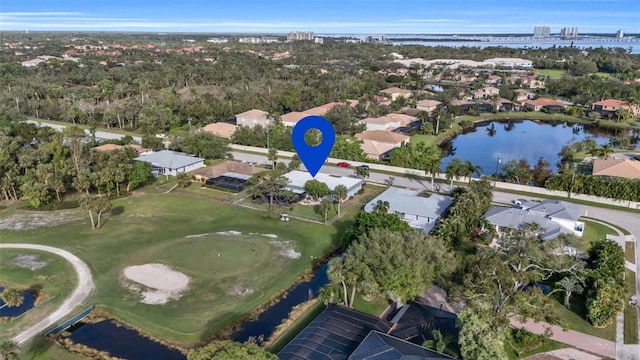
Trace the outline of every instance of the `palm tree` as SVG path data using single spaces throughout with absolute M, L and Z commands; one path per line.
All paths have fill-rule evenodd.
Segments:
M 341 210 L 341 204 L 347 197 L 348 193 L 348 189 L 343 185 L 339 185 L 334 188 L 334 196 L 337 202 L 337 208 L 338 216 L 340 216 Z
M 373 210 L 374 210 L 375 213 L 382 214 L 386 214 L 389 210 L 390 204 L 388 201 L 378 200 L 375 205 Z
M 90 216 L 92 229 L 99 229 L 101 226 L 101 216 L 106 212 L 111 211 L 111 204 L 106 197 L 95 197 L 87 195 L 82 197 L 80 201 L 80 206 L 89 213 Z M 97 214 L 97 218 L 94 218 L 94 212 L 98 213 Z
M 344 271 L 344 257 L 340 256 L 341 257 L 335 257 L 329 261 L 328 266 L 327 275 L 329 280 L 331 284 L 336 284 L 340 283 L 342 287 L 343 293 L 343 300 L 346 307 L 349 303 L 348 298 L 348 294 L 345 276 Z
M 439 153 L 435 154 L 431 155 L 433 156 L 428 157 L 425 163 L 425 170 L 429 172 L 431 176 L 431 187 L 432 191 L 434 190 L 434 186 L 435 176 L 436 174 L 440 173 L 441 169 L 440 167 L 442 162 L 442 158 L 441 158 Z
M 323 198 L 320 203 L 319 205 L 320 207 L 320 211 L 323 217 L 323 222 L 324 220 L 325 224 L 328 218 L 328 212 L 331 208 L 333 205 L 333 201 L 327 198 Z
M 496 135 L 497 131 L 495 127 L 494 123 L 491 123 L 491 124 L 486 130 L 489 136 L 492 137 Z
M 566 277 L 556 283 L 555 285 L 557 289 L 552 292 L 561 291 L 559 292 L 564 292 L 564 304 L 567 309 L 570 305 L 570 298 L 573 293 L 580 293 L 584 290 L 579 281 L 576 277 Z
M 446 168 L 445 173 L 447 179 L 450 180 L 450 189 L 453 190 L 453 183 L 454 179 L 458 180 L 461 175 L 463 168 L 465 165 L 462 160 L 458 158 L 453 158 L 449 163 Z
M 275 149 L 269 149 L 268 152 L 268 160 L 272 162 L 272 169 L 275 169 L 276 165 L 276 162 L 278 158 L 277 150 Z
M 471 181 L 473 174 L 478 174 L 476 175 L 480 176 L 483 169 L 479 166 L 474 165 L 471 161 L 467 160 L 466 162 L 465 160 L 464 166 L 462 172 L 461 171 L 462 176 L 467 176 L 469 179 L 469 184 L 471 184 Z
M 15 360 L 19 359 L 20 349 L 17 343 L 11 340 L 7 340 L 0 343 L 0 360 Z
M 183 173 L 185 172 L 178 174 L 176 178 L 177 180 L 177 185 L 184 188 L 189 186 L 191 183 L 192 176 L 188 173 Z
M 21 291 L 15 288 L 6 287 L 0 296 L 0 297 L 5 304 L 9 307 L 15 307 L 19 306 L 23 303 L 24 299 Z
M 609 155 L 613 152 L 613 148 L 608 144 L 602 144 L 604 145 L 600 146 L 599 151 L 600 156 L 604 157 L 605 160 L 608 159 Z
M 360 167 L 356 167 L 354 171 L 356 176 L 356 177 L 363 178 L 369 178 L 370 174 L 369 173 L 369 169 L 364 167 Z
M 449 347 L 453 343 L 454 337 L 450 334 L 444 335 L 438 330 L 434 330 L 431 332 L 433 339 L 431 340 L 424 340 L 423 347 L 435 350 L 437 352 L 443 354 L 447 354 L 457 357 L 457 352 Z

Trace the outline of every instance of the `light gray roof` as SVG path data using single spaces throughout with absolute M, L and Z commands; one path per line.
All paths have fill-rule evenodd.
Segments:
M 529 201 L 521 205 L 522 208 L 529 210 L 529 212 L 537 213 L 556 218 L 574 221 L 578 220 L 582 211 L 580 206 L 567 202 L 555 200 L 544 200 L 540 202 Z
M 526 223 L 538 223 L 545 231 L 539 236 L 543 240 L 549 240 L 554 238 L 561 233 L 573 234 L 572 230 L 562 226 L 558 223 L 554 221 L 549 217 L 540 212 L 534 212 L 516 207 L 511 207 L 491 206 L 484 215 L 490 223 L 497 226 L 522 230 Z
M 325 183 L 332 192 L 337 185 L 343 185 L 350 191 L 353 189 L 363 185 L 365 183 L 362 179 L 340 176 L 335 176 L 323 173 L 316 173 L 315 180 Z M 289 190 L 300 189 L 304 189 L 305 183 L 310 180 L 314 179 L 310 173 L 296 170 L 290 172 L 283 175 L 285 177 L 290 181 L 286 188 Z
M 364 206 L 364 210 L 368 212 L 372 212 L 378 200 L 389 202 L 389 211 L 420 216 L 435 219 L 441 216 L 451 204 L 453 200 L 452 197 L 435 194 L 432 194 L 428 197 L 417 196 L 421 191 L 394 187 L 390 187 Z
M 167 150 L 164 150 L 157 152 L 145 155 L 134 158 L 134 160 L 150 163 L 154 166 L 173 170 L 178 169 L 204 161 L 205 159 L 188 155 L 183 153 Z

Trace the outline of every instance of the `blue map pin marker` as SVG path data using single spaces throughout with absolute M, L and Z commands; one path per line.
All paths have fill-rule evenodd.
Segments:
M 319 116 L 312 115 L 303 118 L 293 127 L 291 138 L 294 146 L 300 159 L 312 176 L 315 177 L 329 155 L 335 142 L 336 134 L 330 122 Z M 305 141 L 305 133 L 311 129 L 316 129 L 320 131 L 322 135 L 322 142 L 316 146 L 310 146 Z

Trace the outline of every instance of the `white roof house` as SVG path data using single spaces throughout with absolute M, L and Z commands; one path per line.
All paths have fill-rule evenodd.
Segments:
M 488 209 L 485 216 L 491 224 L 495 225 L 498 229 L 503 228 L 518 229 L 522 230 L 527 223 L 537 223 L 544 229 L 539 236 L 543 240 L 551 240 L 563 233 L 568 234 L 573 234 L 577 236 L 582 236 L 584 226 L 583 222 L 578 221 L 582 211 L 581 207 L 577 205 L 562 201 L 550 200 L 543 200 L 542 202 L 528 201 L 519 206 L 509 207 L 493 206 Z
M 451 205 L 453 201 L 453 197 L 436 194 L 430 194 L 427 196 L 422 196 L 421 191 L 394 187 L 390 187 L 363 207 L 366 212 L 373 212 L 378 201 L 387 201 L 389 204 L 388 212 L 397 214 L 413 228 L 420 231 L 429 232 L 432 230 L 436 223 Z
M 347 198 L 356 195 L 361 190 L 364 183 L 362 179 L 353 178 L 349 177 L 337 176 L 321 173 L 316 173 L 315 180 L 326 183 L 332 193 L 337 185 L 344 185 L 347 189 Z M 305 192 L 304 187 L 307 181 L 315 179 L 309 174 L 311 173 L 295 170 L 283 175 L 285 177 L 289 180 L 289 182 L 286 189 L 298 194 L 301 194 Z
M 153 168 L 153 171 L 157 171 L 158 174 L 175 176 L 180 173 L 192 171 L 205 166 L 204 161 L 205 159 L 178 152 L 167 150 L 161 150 L 163 151 L 156 152 L 146 155 L 144 155 L 134 158 L 134 161 L 143 161 L 151 164 Z

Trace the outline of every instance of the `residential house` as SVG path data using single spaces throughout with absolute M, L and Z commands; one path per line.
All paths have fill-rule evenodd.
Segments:
M 553 99 L 545 98 L 540 98 L 532 100 L 526 100 L 522 103 L 524 107 L 530 110 L 535 111 L 540 111 L 544 110 L 550 112 L 564 112 L 567 105 L 559 101 Z
M 593 166 L 592 175 L 599 176 L 618 177 L 630 179 L 640 179 L 640 161 L 629 159 L 619 159 L 611 157 L 607 159 L 595 159 L 593 162 Z
M 235 125 L 223 122 L 219 122 L 215 123 L 209 124 L 198 130 L 204 132 L 210 133 L 218 136 L 230 139 L 238 127 Z
M 391 99 L 388 98 L 383 96 L 377 95 L 373 95 L 373 101 L 378 104 L 381 105 L 388 105 L 391 103 Z
M 498 75 L 492 74 L 486 78 L 484 82 L 485 84 L 496 85 L 496 86 L 501 84 L 502 82 L 502 77 Z
M 246 126 L 252 128 L 258 125 L 265 127 L 269 126 L 271 123 L 271 119 L 268 112 L 256 109 L 254 109 L 235 115 L 236 121 L 237 126 Z
M 521 77 L 519 83 L 520 85 L 531 89 L 544 88 L 545 84 L 545 83 L 544 79 L 533 75 L 529 76 L 525 76 Z
M 384 89 L 380 91 L 380 93 L 391 96 L 392 101 L 396 101 L 399 97 L 408 98 L 412 96 L 412 92 L 411 90 L 403 89 L 396 87 L 392 87 L 390 88 Z
M 255 174 L 265 170 L 264 169 L 236 161 L 225 161 L 225 162 L 212 166 L 210 166 L 196 170 L 193 173 L 196 180 L 207 185 L 214 187 L 237 192 L 243 191 L 249 178 Z
M 384 116 L 398 121 L 401 127 L 406 127 L 414 125 L 414 123 L 418 122 L 420 120 L 417 117 L 406 114 L 398 113 L 390 113 Z
M 205 159 L 178 152 L 167 150 L 160 151 L 134 158 L 134 161 L 143 161 L 152 164 L 152 173 L 154 176 L 161 175 L 168 175 L 175 176 L 180 173 L 189 172 L 204 167 L 204 161 Z
M 499 98 L 495 101 L 491 99 L 485 100 L 485 104 L 486 103 L 492 106 L 492 108 L 497 108 L 498 111 L 503 112 L 516 111 L 520 111 L 522 108 L 522 106 L 506 99 L 502 98 Z
M 532 201 L 526 202 L 518 206 L 509 207 L 495 206 L 491 206 L 484 215 L 490 223 L 494 225 L 499 234 L 506 229 L 511 229 L 524 230 L 527 224 L 537 223 L 542 229 L 538 236 L 543 240 L 550 240 L 555 238 L 561 234 L 571 234 L 582 237 L 585 223 L 578 220 L 582 212 L 582 207 L 568 202 L 553 200 L 544 200 L 540 202 Z
M 373 213 L 378 201 L 389 202 L 388 212 L 397 214 L 413 228 L 418 231 L 430 232 L 439 220 L 451 205 L 453 201 L 453 197 L 436 194 L 431 194 L 423 195 L 421 191 L 394 187 L 390 187 L 364 206 L 364 211 Z
M 356 138 L 362 140 L 370 140 L 385 143 L 392 144 L 396 147 L 402 146 L 408 143 L 411 138 L 408 136 L 389 131 L 381 130 L 372 130 L 363 132 L 355 135 Z
M 635 105 L 635 106 L 623 101 L 615 99 L 604 99 L 606 100 L 599 101 L 592 104 L 592 110 L 599 112 L 603 115 L 614 114 L 619 110 L 624 109 L 629 110 L 633 116 L 638 116 L 640 111 L 640 106 Z
M 515 92 L 517 97 L 516 100 L 521 103 L 525 101 L 526 100 L 531 100 L 535 99 L 536 95 L 535 93 L 524 89 L 517 89 L 513 91 Z
M 399 119 L 395 119 L 387 116 L 383 116 L 375 118 L 366 118 L 357 122 L 366 126 L 366 130 L 370 131 L 375 130 L 381 130 L 392 131 L 400 127 L 401 127 Z
M 299 195 L 306 194 L 304 187 L 306 182 L 314 179 L 327 184 L 332 194 L 336 186 L 341 185 L 345 186 L 347 189 L 347 199 L 357 194 L 361 190 L 364 183 L 363 179 L 341 176 L 337 176 L 321 173 L 317 173 L 315 177 L 312 177 L 310 173 L 296 170 L 294 170 L 282 175 L 289 180 L 286 189 L 291 191 Z M 328 197 L 334 197 L 331 193 Z
M 362 151 L 366 154 L 367 158 L 375 160 L 388 160 L 393 149 L 398 147 L 394 144 L 386 143 L 373 140 L 362 140 L 363 142 L 361 145 Z
M 533 67 L 533 61 L 519 58 L 490 58 L 492 59 L 487 59 L 482 62 L 493 66 L 508 67 L 524 67 L 529 68 Z
M 416 108 L 420 110 L 425 111 L 429 113 L 432 113 L 438 106 L 442 104 L 440 101 L 434 100 L 430 100 L 426 99 L 428 100 L 421 100 L 416 103 Z
M 281 116 L 281 120 L 283 125 L 292 127 L 296 125 L 300 120 L 311 115 L 304 112 L 300 112 L 294 111 L 295 112 L 290 112 Z
M 477 102 L 466 100 L 454 100 L 450 103 L 452 107 L 459 109 L 461 113 L 465 113 L 474 112 L 479 113 L 490 112 L 494 110 L 492 104 L 485 102 Z
M 438 323 L 433 313 L 444 312 L 422 304 L 410 303 L 394 314 L 392 320 L 378 318 L 340 305 L 330 304 L 289 343 L 277 355 L 280 360 L 320 360 L 324 359 L 341 360 L 406 359 L 437 360 L 454 358 L 422 347 L 423 340 L 432 339 L 431 329 L 439 329 L 444 336 L 452 335 L 454 339 L 458 338 L 458 331 L 455 327 L 456 315 L 449 313 L 454 320 L 453 332 L 449 332 L 447 328 L 432 327 L 433 323 Z M 414 312 L 421 305 L 425 310 L 421 313 Z M 396 329 L 404 330 L 403 334 L 396 334 Z M 442 319 L 444 315 L 436 317 Z
M 500 90 L 497 88 L 492 86 L 488 86 L 477 90 L 472 91 L 472 97 L 475 99 L 488 99 L 492 98 L 495 94 L 495 96 L 499 95 Z

